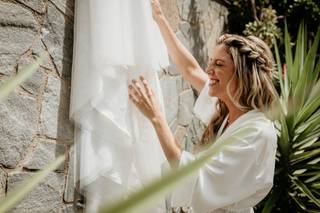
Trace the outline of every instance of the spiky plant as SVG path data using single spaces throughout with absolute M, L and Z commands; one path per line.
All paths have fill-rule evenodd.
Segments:
M 320 68 L 320 62 L 318 54 L 317 56 L 320 33 L 319 29 L 312 44 L 308 46 L 304 24 L 301 23 L 295 44 L 295 49 L 294 54 L 291 46 L 290 37 L 286 26 L 284 38 L 285 52 L 285 67 L 281 62 L 277 45 L 275 45 L 275 52 L 279 77 L 280 89 L 280 99 L 281 111 L 277 119 L 278 139 L 278 148 L 276 170 L 273 190 L 266 200 L 262 212 L 320 212 L 320 142 L 319 138 L 320 134 L 320 82 L 319 78 Z

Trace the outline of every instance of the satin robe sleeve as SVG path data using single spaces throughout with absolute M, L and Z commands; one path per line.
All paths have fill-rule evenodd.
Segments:
M 207 80 L 204 86 L 200 92 L 198 97 L 195 103 L 194 108 L 194 112 L 195 114 L 203 123 L 208 124 L 215 110 L 216 103 L 218 99 L 215 97 L 210 97 L 208 93 L 209 91 L 209 80 Z
M 252 134 L 232 144 L 226 145 L 220 153 L 215 156 L 199 170 L 179 188 L 173 192 L 172 197 L 173 206 L 191 206 L 196 213 L 210 212 L 221 208 L 231 210 L 247 209 L 254 206 L 264 198 L 273 186 L 273 180 L 275 156 L 275 150 L 269 140 L 274 140 L 274 136 L 263 129 Z M 197 158 L 197 156 L 183 150 L 181 157 L 179 166 L 183 166 Z
M 272 125 L 269 121 L 260 121 L 252 124 L 257 130 L 242 138 L 238 138 L 236 142 L 224 146 L 222 150 L 192 176 L 183 183 L 172 194 L 172 206 L 191 206 L 194 213 L 202 213 L 211 212 L 218 209 L 224 209 L 229 211 L 242 212 L 251 212 L 249 210 L 264 198 L 272 187 L 273 181 L 276 147 L 276 135 Z M 180 160 L 179 166 L 183 166 L 196 159 L 201 153 L 196 155 L 183 150 Z

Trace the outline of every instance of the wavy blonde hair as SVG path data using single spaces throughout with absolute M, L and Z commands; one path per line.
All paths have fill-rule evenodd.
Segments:
M 236 78 L 237 88 L 235 94 L 231 95 L 230 88 L 230 82 L 227 86 L 227 93 L 229 97 L 238 108 L 246 112 L 254 109 L 263 111 L 269 108 L 278 97 L 276 90 L 273 84 L 273 79 L 275 71 L 274 60 L 271 50 L 266 43 L 257 37 L 253 36 L 244 37 L 238 35 L 224 34 L 217 41 L 217 45 L 223 44 L 227 47 L 227 51 L 230 55 L 234 63 L 235 71 L 232 78 Z M 204 132 L 200 142 L 200 145 L 208 144 L 215 136 L 228 112 L 226 105 L 219 99 L 216 108 L 217 109 Z

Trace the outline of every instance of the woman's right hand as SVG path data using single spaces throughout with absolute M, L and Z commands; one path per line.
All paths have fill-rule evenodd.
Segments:
M 161 7 L 159 0 L 150 0 L 151 2 L 152 12 L 153 18 L 156 22 L 159 21 L 159 20 L 164 18 L 164 15 L 162 10 Z

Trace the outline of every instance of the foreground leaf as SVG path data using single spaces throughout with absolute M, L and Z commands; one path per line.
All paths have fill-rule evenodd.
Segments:
M 38 58 L 35 63 L 33 63 L 27 67 L 23 70 L 17 73 L 17 75 L 11 77 L 5 82 L 0 86 L 0 102 L 6 98 L 17 86 L 33 74 L 39 67 L 42 62 L 42 58 Z
M 170 192 L 182 182 L 186 178 L 190 176 L 200 168 L 214 156 L 222 150 L 225 145 L 230 144 L 235 142 L 240 139 L 238 138 L 250 134 L 248 133 L 256 131 L 256 128 L 247 127 L 243 127 L 236 132 L 231 136 L 226 138 L 220 138 L 198 158 L 194 161 L 185 166 L 181 167 L 166 174 L 160 179 L 149 184 L 145 187 L 139 191 L 130 195 L 128 199 L 116 203 L 113 205 L 104 207 L 98 212 L 105 213 L 131 213 L 142 212 L 155 204 L 158 200 L 162 198 Z
M 9 192 L 5 198 L 0 201 L 0 212 L 6 212 L 13 208 L 15 204 L 22 200 L 27 194 L 28 193 L 47 176 L 50 172 L 54 170 L 65 160 L 65 156 L 60 156 L 52 163 L 48 165 L 42 170 L 36 173 L 19 184 L 11 191 Z

